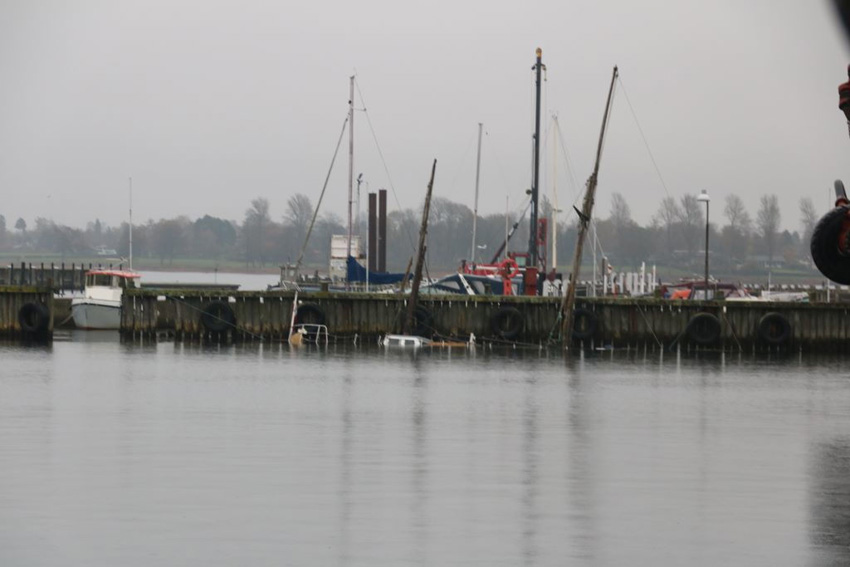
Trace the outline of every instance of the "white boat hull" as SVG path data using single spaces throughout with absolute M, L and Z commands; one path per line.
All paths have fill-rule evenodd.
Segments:
M 102 329 L 119 329 L 120 321 L 120 313 L 121 309 L 120 302 L 113 302 L 99 301 L 87 299 L 79 299 L 72 302 L 71 309 L 74 322 L 77 328 L 97 330 Z

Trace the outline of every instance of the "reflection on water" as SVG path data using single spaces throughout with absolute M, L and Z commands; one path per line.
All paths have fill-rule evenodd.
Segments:
M 744 355 L 608 352 L 568 357 L 548 351 L 385 351 L 370 347 L 291 350 L 284 345 L 121 344 L 114 333 L 73 333 L 43 347 L 0 346 L 0 565 L 226 565 L 241 564 L 434 565 L 476 563 L 490 565 L 850 565 L 850 386 L 842 360 L 809 357 L 755 358 Z
M 850 565 L 850 439 L 845 437 L 812 446 L 812 482 L 810 488 L 810 512 L 811 516 L 810 537 L 815 556 L 819 565 Z

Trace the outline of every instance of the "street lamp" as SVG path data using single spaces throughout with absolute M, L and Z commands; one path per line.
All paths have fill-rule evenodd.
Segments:
M 705 287 L 704 298 L 708 301 L 709 271 L 709 206 L 710 198 L 706 190 L 703 189 L 697 199 L 697 200 L 705 203 L 706 207 L 705 245 Z

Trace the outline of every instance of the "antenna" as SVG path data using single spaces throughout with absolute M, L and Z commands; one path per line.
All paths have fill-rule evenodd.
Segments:
M 133 268 L 132 259 L 133 261 L 133 229 L 132 206 L 132 176 L 129 179 L 129 269 L 132 270 Z

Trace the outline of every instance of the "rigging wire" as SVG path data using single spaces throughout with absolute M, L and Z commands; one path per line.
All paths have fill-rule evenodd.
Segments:
M 355 75 L 355 83 L 358 94 L 363 105 L 362 111 L 366 117 L 367 122 L 374 141 L 391 190 L 399 212 L 402 208 L 393 183 L 388 167 L 378 140 L 368 112 L 366 103 L 359 86 L 359 82 Z M 408 226 L 404 232 L 406 232 L 410 246 L 415 254 L 416 248 Z
M 578 197 L 578 189 L 579 185 L 575 176 L 575 173 L 571 158 L 570 158 L 566 143 L 563 137 L 562 131 L 560 128 L 560 123 L 557 121 L 555 130 L 558 137 L 571 182 L 572 193 L 576 196 L 576 200 L 572 201 L 574 205 Z
M 608 120 L 605 122 L 605 126 L 602 135 L 602 142 L 599 151 L 599 155 L 597 159 L 601 162 L 601 157 L 604 152 L 605 145 L 608 138 L 607 133 L 611 123 L 611 117 L 613 114 L 614 106 L 614 102 L 617 91 L 615 84 L 611 92 L 611 98 L 608 116 Z M 618 75 L 618 82 L 619 80 L 619 73 Z
M 503 167 L 503 163 L 508 163 L 508 161 L 501 159 L 501 154 L 498 150 L 497 145 L 493 142 L 494 138 L 492 138 L 490 132 L 485 127 L 484 134 L 488 139 L 489 143 L 482 146 L 484 152 L 492 152 L 495 159 L 488 160 L 487 163 L 495 163 L 497 168 L 499 169 L 499 179 L 503 181 L 508 178 Z M 506 195 L 510 195 L 510 187 L 503 185 Z M 525 193 L 524 188 L 521 192 Z
M 473 136 L 468 139 L 468 142 L 460 160 L 457 165 L 456 169 L 449 186 L 451 190 L 454 190 L 455 186 L 460 175 L 462 169 L 465 164 L 471 148 L 475 137 Z
M 578 184 L 576 180 L 573 166 L 561 131 L 559 122 L 555 113 L 550 123 L 555 122 L 555 127 L 551 128 L 547 124 L 547 132 L 541 152 L 541 155 L 547 155 L 550 133 L 552 137 L 558 136 L 556 140 L 560 142 L 561 150 L 569 177 L 569 181 L 568 185 L 570 189 L 570 194 L 574 196 L 573 206 L 581 195 L 578 192 Z M 552 179 L 548 179 L 545 186 L 552 186 Z M 556 178 L 553 182 L 557 182 Z
M 294 269 L 294 276 L 297 280 L 298 273 L 305 251 L 321 205 L 331 174 L 341 144 L 348 120 L 348 113 L 346 113 L 346 117 L 343 123 L 338 141 L 328 171 L 319 199 L 313 213 L 312 218 Z
M 663 177 L 651 150 L 637 117 L 629 98 L 621 78 L 618 75 L 618 81 L 623 91 L 625 99 L 630 110 L 651 160 L 657 174 L 666 193 L 669 199 L 671 196 Z
M 601 157 L 604 152 L 605 145 L 607 137 L 607 132 L 610 127 L 611 122 L 610 118 L 613 113 L 614 105 L 613 104 L 616 93 L 616 84 L 611 93 L 611 100 L 608 120 L 605 124 L 604 129 L 601 134 L 602 142 L 599 148 L 599 153 L 596 159 L 601 161 Z M 583 197 L 586 192 L 590 181 L 589 177 L 585 184 L 585 188 L 584 192 L 576 197 L 572 204 L 572 208 L 578 213 L 578 209 L 576 206 L 579 197 Z M 618 80 L 619 82 L 619 75 Z

